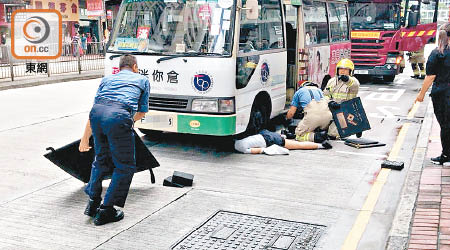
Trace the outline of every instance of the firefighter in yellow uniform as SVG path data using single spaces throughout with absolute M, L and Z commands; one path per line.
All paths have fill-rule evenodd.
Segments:
M 417 79 L 424 79 L 426 74 L 425 71 L 424 62 L 425 64 L 424 52 L 424 48 L 421 48 L 420 50 L 413 52 L 406 53 L 409 55 L 409 61 L 413 70 L 414 75 L 410 77 Z
M 340 108 L 340 103 L 355 98 L 358 94 L 360 84 L 358 80 L 353 76 L 354 69 L 354 65 L 352 61 L 348 59 L 343 59 L 338 62 L 336 69 L 336 73 L 335 77 L 331 78 L 328 82 L 324 91 L 325 96 L 331 100 L 328 105 L 331 110 Z M 329 127 L 328 132 L 328 136 L 331 138 L 340 138 L 336 126 L 333 121 Z
M 405 57 L 405 53 L 402 51 L 400 51 L 400 56 L 401 54 L 402 59 L 399 66 L 400 67 L 399 72 L 399 73 L 403 73 L 404 69 L 406 66 Z

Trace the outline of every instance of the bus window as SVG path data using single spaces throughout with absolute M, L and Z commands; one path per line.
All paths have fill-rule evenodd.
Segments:
M 246 87 L 255 71 L 260 59 L 259 55 L 274 49 L 285 48 L 281 12 L 281 6 L 279 1 L 265 0 L 258 0 L 258 4 L 261 8 L 258 19 L 254 20 L 247 19 L 245 10 L 241 12 L 240 34 L 239 43 L 239 51 L 236 66 L 236 88 L 239 89 Z M 245 6 L 246 0 L 243 0 L 241 5 Z
M 345 41 L 349 40 L 348 35 L 349 34 L 348 30 L 347 13 L 345 4 L 337 3 L 329 3 L 330 19 L 331 42 L 336 42 Z
M 284 48 L 283 31 L 280 4 L 278 1 L 262 0 L 258 0 L 258 4 L 262 7 L 257 20 L 249 20 L 246 16 L 246 12 L 241 12 L 241 18 L 240 37 L 239 48 L 240 52 L 259 51 L 274 49 Z M 246 0 L 242 0 L 242 5 L 245 6 Z
M 303 9 L 304 10 L 305 30 L 305 45 L 312 45 L 325 43 L 329 43 L 328 33 L 328 27 L 326 7 L 326 3 L 314 1 L 312 4 L 308 4 L 305 2 Z

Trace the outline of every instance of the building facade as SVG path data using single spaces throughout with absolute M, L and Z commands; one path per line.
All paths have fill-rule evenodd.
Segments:
M 109 38 L 109 32 L 113 26 L 113 21 L 117 14 L 121 0 L 111 0 L 107 1 L 103 0 L 0 0 L 0 32 L 5 35 L 7 44 L 10 44 L 11 14 L 18 9 L 52 9 L 57 10 L 62 14 L 63 28 L 63 42 L 70 42 L 75 35 L 95 36 L 95 41 L 102 42 L 105 38 Z

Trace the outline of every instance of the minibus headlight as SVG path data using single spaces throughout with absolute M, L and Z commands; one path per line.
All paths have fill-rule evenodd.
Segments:
M 223 100 L 219 100 L 219 112 L 222 113 L 233 113 L 234 111 L 234 100 L 232 99 L 221 99 Z
M 192 111 L 205 112 L 218 112 L 218 100 L 216 99 L 194 99 L 192 102 Z

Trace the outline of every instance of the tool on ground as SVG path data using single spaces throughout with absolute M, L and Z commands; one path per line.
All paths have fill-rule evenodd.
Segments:
M 404 162 L 394 161 L 385 160 L 381 165 L 382 168 L 387 168 L 395 170 L 402 170 L 404 167 Z
M 173 182 L 180 184 L 184 186 L 192 186 L 194 177 L 195 176 L 191 174 L 178 171 L 174 171 L 172 178 Z
M 181 188 L 185 186 L 175 183 L 174 183 L 172 179 L 173 179 L 172 176 L 168 176 L 170 177 L 165 178 L 163 182 L 163 186 L 175 187 L 179 187 Z
M 168 177 L 164 179 L 163 186 L 176 187 L 192 186 L 194 177 L 195 176 L 191 174 L 178 171 L 174 171 L 173 175 Z

